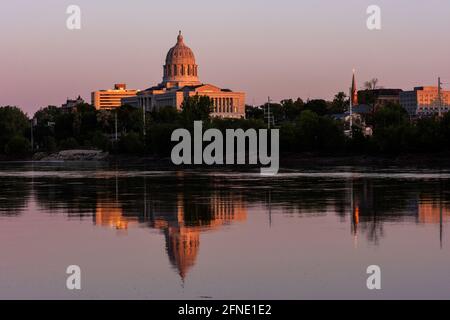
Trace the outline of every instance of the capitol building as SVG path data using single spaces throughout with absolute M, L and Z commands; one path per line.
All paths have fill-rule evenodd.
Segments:
M 147 111 L 153 111 L 168 106 L 181 110 L 184 99 L 197 95 L 202 96 L 207 96 L 211 99 L 213 106 L 213 110 L 211 116 L 215 117 L 230 118 L 245 118 L 245 93 L 241 92 L 234 92 L 228 89 L 223 89 L 211 84 L 204 84 L 199 79 L 199 69 L 193 51 L 184 43 L 184 39 L 180 31 L 178 36 L 176 45 L 170 49 L 167 54 L 165 64 L 163 67 L 163 80 L 160 84 L 138 92 L 135 96 L 122 98 L 122 105 L 126 104 L 145 109 Z

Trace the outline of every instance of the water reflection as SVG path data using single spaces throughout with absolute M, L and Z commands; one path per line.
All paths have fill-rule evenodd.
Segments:
M 406 179 L 366 178 L 341 178 L 284 176 L 273 179 L 263 179 L 253 176 L 243 177 L 194 172 L 178 172 L 152 176 L 138 176 L 126 177 L 119 172 L 114 176 L 106 175 L 102 178 L 73 177 L 37 175 L 32 178 L 8 176 L 0 178 L 0 216 L 11 216 L 23 214 L 31 199 L 35 200 L 40 210 L 53 214 L 64 214 L 70 219 L 82 220 L 91 219 L 96 226 L 114 229 L 120 234 L 127 234 L 132 227 L 144 227 L 160 231 L 165 237 L 166 252 L 171 264 L 183 280 L 198 259 L 202 233 L 214 231 L 235 223 L 243 223 L 247 220 L 249 207 L 258 208 L 267 212 L 268 225 L 272 224 L 273 214 L 281 214 L 287 218 L 318 217 L 334 214 L 350 226 L 350 235 L 357 246 L 360 238 L 365 237 L 370 244 L 379 245 L 385 235 L 385 224 L 398 223 L 434 224 L 439 225 L 439 235 L 442 246 L 442 225 L 450 220 L 449 181 L 445 179 L 410 180 Z

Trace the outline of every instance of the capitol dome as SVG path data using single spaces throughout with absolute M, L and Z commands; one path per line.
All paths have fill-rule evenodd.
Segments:
M 184 43 L 184 39 L 180 31 L 178 36 L 176 45 L 169 50 L 166 57 L 166 62 L 164 66 L 163 84 L 171 86 L 181 87 L 188 85 L 195 85 L 200 83 L 198 79 L 198 68 L 193 51 Z

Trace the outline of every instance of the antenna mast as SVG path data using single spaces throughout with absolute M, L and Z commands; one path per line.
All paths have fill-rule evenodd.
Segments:
M 270 97 L 268 97 L 268 99 L 267 108 L 263 111 L 265 111 L 265 117 L 267 118 L 268 126 L 269 131 L 273 125 L 274 127 L 274 118 L 271 112 L 271 105 L 272 101 Z
M 441 79 L 442 78 L 438 77 L 438 105 L 439 117 L 443 116 L 442 115 L 442 84 Z

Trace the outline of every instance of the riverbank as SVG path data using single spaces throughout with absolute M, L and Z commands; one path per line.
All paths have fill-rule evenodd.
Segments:
M 280 154 L 280 167 L 288 168 L 305 167 L 355 166 L 383 166 L 446 167 L 450 167 L 450 153 L 422 154 L 383 155 L 334 155 L 306 153 L 302 154 Z M 150 165 L 158 167 L 175 167 L 169 157 L 149 156 L 121 155 L 116 155 L 98 150 L 65 150 L 53 154 L 37 153 L 32 156 L 12 157 L 0 156 L 0 161 L 26 161 L 49 162 L 103 162 L 111 164 L 124 165 Z M 188 169 L 194 166 L 181 166 Z
M 280 154 L 280 167 L 293 169 L 297 168 L 318 167 L 346 166 L 371 167 L 405 167 L 428 168 L 430 167 L 437 168 L 441 167 L 450 168 L 450 153 L 432 154 L 427 155 L 409 154 L 390 156 L 356 155 L 329 155 L 305 153 L 306 154 Z M 106 161 L 120 165 L 151 165 L 159 167 L 175 167 L 169 157 L 140 156 L 118 155 L 110 155 Z M 180 166 L 186 168 L 192 168 L 197 167 L 192 165 Z M 261 166 L 238 166 L 241 167 L 253 167 L 258 168 Z M 224 166 L 212 166 L 218 168 Z

